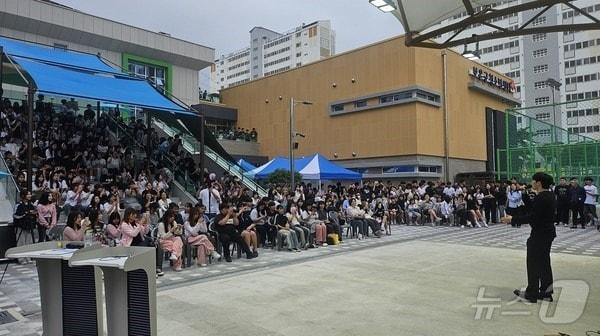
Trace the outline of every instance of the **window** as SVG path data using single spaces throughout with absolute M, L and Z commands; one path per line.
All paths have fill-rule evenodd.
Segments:
M 535 105 L 544 105 L 549 103 L 550 99 L 549 97 L 538 97 L 540 98 L 535 98 Z
M 296 44 L 296 48 L 300 48 L 301 47 L 301 43 L 299 42 L 297 43 Z
M 300 53 L 296 53 L 296 57 L 300 57 L 303 55 Z
M 66 51 L 68 50 L 68 46 L 66 44 L 54 43 L 54 49 Z
M 537 113 L 535 116 L 536 119 L 539 120 L 549 120 L 550 118 L 550 113 L 548 112 L 544 113 Z
M 167 82 L 167 68 L 155 65 L 152 65 L 134 61 L 130 60 L 128 66 L 129 73 L 133 73 L 137 76 L 148 80 L 160 91 L 164 93 L 165 91 L 165 86 Z
M 360 108 L 365 107 L 367 106 L 367 102 L 366 100 L 362 100 L 360 101 L 356 101 L 354 105 L 355 105 L 355 108 Z
M 533 52 L 533 56 L 534 58 L 538 58 L 543 57 L 547 55 L 548 51 L 546 48 L 541 49 L 535 50 Z
M 410 92 L 405 92 L 389 95 L 384 96 L 380 97 L 380 103 L 388 103 L 390 102 L 403 100 L 412 98 L 412 92 L 408 91 Z
M 534 83 L 534 88 L 537 89 L 541 89 L 546 88 L 547 85 L 545 81 L 538 81 Z
M 539 129 L 541 130 L 536 130 L 535 134 L 538 136 L 549 136 L 551 134 L 551 130 L 549 129 Z
M 340 112 L 344 110 L 344 104 L 339 104 L 335 105 L 332 105 L 331 107 L 331 111 L 334 112 Z
M 532 38 L 533 42 L 538 42 L 546 40 L 547 36 L 547 34 L 545 33 L 538 33 L 540 34 L 536 34 L 532 35 Z
M 534 66 L 534 73 L 543 73 L 548 71 L 548 65 L 546 64 L 542 64 L 544 65 L 540 65 Z
M 546 17 L 538 17 L 538 18 L 534 20 L 531 24 L 531 26 L 535 26 L 542 25 L 546 23 Z
M 419 166 L 418 169 L 419 172 L 430 173 L 439 173 L 441 170 L 441 166 Z

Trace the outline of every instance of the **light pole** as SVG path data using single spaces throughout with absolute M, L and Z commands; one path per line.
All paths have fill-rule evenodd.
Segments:
M 547 86 L 551 88 L 552 93 L 553 115 L 553 120 L 552 125 L 553 127 L 551 131 L 552 131 L 552 142 L 555 142 L 556 122 L 556 114 L 555 95 L 555 91 L 560 90 L 560 88 L 562 84 L 554 79 L 552 78 L 548 78 L 545 82 Z
M 291 178 L 291 188 L 292 192 L 295 192 L 295 182 L 294 161 L 294 157 L 293 153 L 294 147 L 294 140 L 296 135 L 296 131 L 294 129 L 294 113 L 295 105 L 298 104 L 308 105 L 312 105 L 312 102 L 308 101 L 296 101 L 292 96 L 290 99 L 289 122 L 289 162 Z

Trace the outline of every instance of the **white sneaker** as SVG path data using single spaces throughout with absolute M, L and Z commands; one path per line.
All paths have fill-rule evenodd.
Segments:
M 359 233 L 358 235 L 358 239 L 361 240 L 362 240 L 363 236 L 363 235 Z
M 216 259 L 220 259 L 221 257 L 221 256 L 215 249 L 211 254 L 212 257 Z
M 201 264 L 198 266 L 202 267 L 206 267 L 209 265 L 205 264 Z
M 169 259 L 173 261 L 177 260 L 179 258 L 174 254 L 173 253 L 171 254 Z
M 476 223 L 476 227 L 481 228 L 481 225 L 478 223 Z
M 488 228 L 489 227 L 487 223 L 484 222 L 484 227 Z
M 465 225 L 461 225 L 461 228 L 465 228 Z
M 323 242 L 322 246 L 325 247 L 329 245 L 325 242 Z

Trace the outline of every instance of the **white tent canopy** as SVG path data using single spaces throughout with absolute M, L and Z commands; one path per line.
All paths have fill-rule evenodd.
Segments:
M 465 3 L 470 3 L 473 8 L 480 6 L 490 5 L 498 0 L 469 0 L 465 1 L 461 0 L 393 0 L 396 4 L 397 11 L 396 15 L 402 23 L 406 32 L 420 32 L 436 24 L 457 14 L 467 11 Z

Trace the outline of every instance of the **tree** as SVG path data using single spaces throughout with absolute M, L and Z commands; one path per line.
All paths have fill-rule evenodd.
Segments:
M 291 177 L 290 172 L 289 170 L 279 169 L 278 169 L 271 173 L 268 178 L 267 182 L 272 185 L 289 185 L 291 181 Z M 295 180 L 298 184 L 302 179 L 302 176 L 296 170 L 295 175 Z

